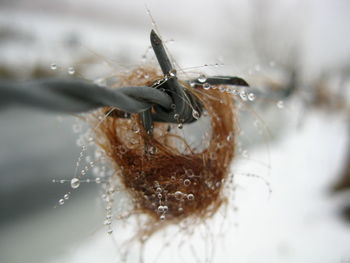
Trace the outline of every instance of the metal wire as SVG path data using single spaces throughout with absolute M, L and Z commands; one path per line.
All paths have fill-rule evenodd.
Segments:
M 167 110 L 171 110 L 172 101 L 169 95 L 159 90 L 147 86 L 135 87 L 126 87 L 115 89 L 110 89 L 103 87 L 84 81 L 71 79 L 72 80 L 62 79 L 44 79 L 42 80 L 36 80 L 25 82 L 20 82 L 0 81 L 0 102 L 2 107 L 11 105 L 24 106 L 28 106 L 55 112 L 78 113 L 89 111 L 100 107 L 107 106 L 115 107 L 123 111 L 130 113 L 139 113 L 151 108 L 154 104 L 159 105 Z

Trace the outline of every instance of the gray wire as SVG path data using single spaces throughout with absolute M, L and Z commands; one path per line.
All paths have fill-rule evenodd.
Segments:
M 73 113 L 79 113 L 93 110 L 100 107 L 107 106 L 115 107 L 120 110 L 130 113 L 139 113 L 149 109 L 155 104 L 160 106 L 167 110 L 171 110 L 172 101 L 169 95 L 157 89 L 145 86 L 143 87 L 126 87 L 115 89 L 111 89 L 103 87 L 84 81 L 79 80 L 55 79 L 46 79 L 42 80 L 36 80 L 25 82 L 0 81 L 0 103 L 2 107 L 11 105 L 24 106 L 28 106 L 56 112 Z

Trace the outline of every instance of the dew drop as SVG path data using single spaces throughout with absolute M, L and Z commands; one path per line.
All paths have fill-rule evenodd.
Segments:
M 248 156 L 248 151 L 247 150 L 243 150 L 242 155 L 243 157 L 247 158 Z
M 113 230 L 112 229 L 108 229 L 107 232 L 108 234 L 112 234 L 113 232 Z
M 78 188 L 80 185 L 80 180 L 77 178 L 73 178 L 71 181 L 71 187 L 74 189 Z
M 176 69 L 173 69 L 169 71 L 169 76 L 172 77 L 176 77 L 177 72 Z
M 197 80 L 201 83 L 205 83 L 207 81 L 207 77 L 203 74 L 201 74 L 198 78 Z
M 59 205 L 63 205 L 65 201 L 63 200 L 65 199 L 60 199 L 59 201 Z
M 254 93 L 250 93 L 248 94 L 248 98 L 250 101 L 254 101 L 255 99 L 255 94 Z
M 198 111 L 194 110 L 192 112 L 193 119 L 194 118 L 198 120 L 200 117 L 200 115 Z
M 209 90 L 211 86 L 210 85 L 209 83 L 204 83 L 203 85 L 203 89 L 208 90 Z
M 168 211 L 168 206 L 163 206 L 163 209 L 165 213 Z
M 101 179 L 102 178 L 99 177 L 95 178 L 95 182 L 96 184 L 100 184 L 101 183 Z
M 75 70 L 74 67 L 69 67 L 68 70 L 68 74 L 71 75 L 75 74 Z
M 244 90 L 240 92 L 240 96 L 243 101 L 247 101 L 247 96 L 245 91 Z
M 187 186 L 188 186 L 192 183 L 191 182 L 189 179 L 185 179 L 184 181 L 184 185 Z
M 164 207 L 162 206 L 158 206 L 157 210 L 158 210 L 159 213 L 163 213 L 164 211 Z
M 177 113 L 175 114 L 174 115 L 174 119 L 176 120 L 180 118 L 178 117 L 180 117 L 178 113 Z
M 178 128 L 181 129 L 183 128 L 183 124 L 181 122 L 179 125 L 178 123 Z
M 104 225 L 111 225 L 111 223 L 112 223 L 110 219 L 107 219 L 104 221 Z
M 176 191 L 174 195 L 175 197 L 175 199 L 180 200 L 182 199 L 183 195 L 184 194 L 180 191 Z
M 69 194 L 65 194 L 64 197 L 64 199 L 68 200 L 69 198 Z
M 56 70 L 57 68 L 57 64 L 53 63 L 50 65 L 51 70 Z
M 192 194 L 188 194 L 187 197 L 188 200 L 194 200 L 194 195 Z
M 278 104 L 276 104 L 279 109 L 283 109 L 284 107 L 284 102 L 281 100 L 276 103 Z
M 160 220 L 163 220 L 161 221 L 165 220 L 165 215 L 161 215 L 160 218 Z

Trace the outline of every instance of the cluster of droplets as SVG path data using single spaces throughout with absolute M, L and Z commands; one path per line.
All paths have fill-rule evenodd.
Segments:
M 80 135 L 77 140 L 77 144 L 81 149 L 78 159 L 76 163 L 75 172 L 73 178 L 69 180 L 65 179 L 58 180 L 53 178 L 52 183 L 70 183 L 70 188 L 74 190 L 79 188 L 82 183 L 94 183 L 99 184 L 104 181 L 101 179 L 105 176 L 105 172 L 106 168 L 104 164 L 105 159 L 99 149 L 95 149 L 94 158 L 87 153 L 88 149 L 87 145 L 93 145 L 94 139 L 91 134 L 91 131 L 88 130 L 85 134 Z M 83 127 L 81 123 L 77 122 L 73 124 L 73 133 L 82 133 Z M 68 192 L 62 198 L 58 200 L 58 204 L 61 205 L 65 204 L 65 201 L 69 199 L 72 193 Z M 93 178 L 89 178 L 87 173 L 92 172 Z
M 71 66 L 67 68 L 67 73 L 70 75 L 74 75 L 75 73 L 75 68 L 72 66 Z M 55 63 L 51 63 L 50 65 L 50 69 L 55 71 L 59 69 L 58 65 Z
M 195 87 L 199 83 L 205 91 L 206 90 L 213 89 L 217 89 L 221 92 L 226 92 L 231 94 L 236 95 L 243 101 L 253 101 L 256 99 L 256 95 L 253 92 L 249 91 L 249 87 L 241 86 L 237 86 L 231 87 L 233 86 L 228 87 L 223 85 L 218 86 L 218 87 L 214 85 L 213 86 L 211 85 L 207 82 L 208 78 L 204 74 L 200 74 L 197 79 L 197 83 L 195 82 L 190 82 L 191 87 Z

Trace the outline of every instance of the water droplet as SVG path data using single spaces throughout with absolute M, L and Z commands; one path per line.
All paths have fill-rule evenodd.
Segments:
M 111 225 L 112 221 L 110 219 L 106 219 L 104 222 L 104 225 Z
M 175 197 L 175 199 L 180 200 L 183 198 L 183 193 L 180 191 L 176 191 L 174 195 Z
M 161 215 L 160 218 L 160 220 L 163 220 L 161 221 L 165 220 L 165 215 Z
M 188 194 L 187 197 L 188 200 L 194 200 L 194 195 L 192 194 Z
M 184 185 L 187 186 L 188 186 L 192 183 L 191 182 L 189 179 L 185 179 L 184 181 Z
M 181 122 L 179 125 L 178 123 L 178 128 L 181 129 L 183 128 L 183 124 Z
M 59 201 L 59 205 L 63 205 L 65 201 L 63 200 L 65 199 L 60 199 Z
M 160 200 L 162 198 L 162 194 L 159 193 L 157 196 Z
M 168 211 L 168 206 L 163 206 L 163 209 L 165 213 Z
M 101 178 L 99 177 L 98 176 L 95 180 L 96 185 L 97 184 L 100 184 L 101 182 Z
M 204 83 L 203 85 L 203 89 L 208 90 L 209 90 L 211 86 L 210 85 L 209 83 Z
M 228 142 L 231 141 L 232 141 L 233 137 L 232 135 L 228 135 L 226 139 Z
M 250 101 L 254 101 L 255 99 L 255 94 L 254 93 L 250 93 L 248 94 L 248 98 Z
M 53 178 L 52 183 L 56 183 L 56 180 L 54 179 Z
M 174 119 L 176 120 L 180 118 L 178 117 L 180 117 L 178 113 L 176 113 L 174 115 Z
M 73 178 L 71 181 L 71 187 L 74 189 L 78 188 L 80 185 L 80 180 L 77 178 Z
M 158 209 L 157 209 L 159 213 L 163 213 L 164 211 L 164 207 L 162 206 L 158 206 Z
M 284 107 L 284 102 L 281 100 L 276 103 L 278 104 L 276 104 L 279 109 L 283 109 Z
M 108 229 L 107 232 L 108 234 L 112 234 L 113 232 L 113 230 L 112 229 Z
M 248 151 L 247 150 L 243 150 L 242 152 L 242 156 L 246 158 L 248 157 Z
M 74 67 L 69 67 L 68 70 L 68 74 L 71 75 L 75 74 L 75 70 Z
M 52 70 L 56 70 L 57 68 L 57 64 L 53 63 L 50 65 L 50 67 Z
M 173 69 L 169 71 L 169 76 L 172 77 L 176 77 L 177 72 L 176 69 Z
M 201 74 L 198 78 L 197 80 L 201 83 L 205 83 L 207 81 L 207 77 L 203 74 Z
M 132 131 L 135 133 L 139 133 L 140 129 L 137 124 L 134 124 L 132 127 Z
M 247 96 L 245 91 L 244 90 L 240 92 L 240 96 L 243 101 L 247 101 Z
M 176 108 L 176 104 L 172 104 L 170 105 L 171 109 L 175 110 Z
M 200 115 L 198 111 L 194 110 L 193 109 L 192 114 L 193 118 L 198 119 L 200 118 Z
M 159 186 L 156 190 L 157 193 L 161 193 L 162 191 L 162 190 Z
M 68 200 L 69 198 L 69 194 L 65 194 L 64 197 L 64 199 Z

